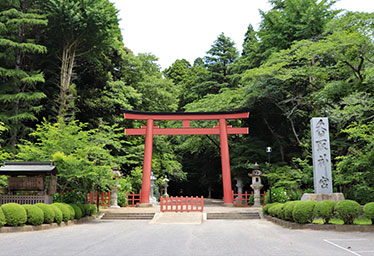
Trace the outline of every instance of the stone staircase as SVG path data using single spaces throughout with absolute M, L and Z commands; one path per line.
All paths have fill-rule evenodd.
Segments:
M 155 214 L 156 213 L 120 213 L 108 212 L 100 219 L 105 220 L 152 220 Z
M 228 212 L 224 213 L 207 213 L 207 220 L 234 220 L 253 219 L 259 219 L 261 218 L 258 212 Z

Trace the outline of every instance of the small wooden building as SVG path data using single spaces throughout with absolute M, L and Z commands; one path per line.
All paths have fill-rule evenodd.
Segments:
M 3 204 L 12 202 L 22 204 L 52 203 L 54 194 L 56 193 L 57 179 L 57 170 L 53 163 L 54 162 L 4 162 L 4 165 L 0 169 L 0 175 L 8 175 L 8 187 L 7 194 L 3 195 L 0 195 L 0 205 Z M 24 191 L 21 193 L 18 191 Z

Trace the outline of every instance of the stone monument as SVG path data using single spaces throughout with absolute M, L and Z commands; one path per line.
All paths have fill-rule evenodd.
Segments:
M 151 183 L 150 194 L 150 198 L 149 200 L 150 204 L 156 204 L 158 203 L 157 200 L 154 195 L 154 191 L 155 183 L 154 183 L 157 179 L 153 174 L 153 172 L 151 172 Z
M 260 191 L 263 186 L 261 182 L 261 179 L 262 173 L 259 168 L 259 165 L 256 163 L 255 162 L 254 169 L 251 173 L 247 174 L 251 177 L 252 177 L 252 183 L 251 187 L 254 191 L 254 203 L 253 207 L 261 207 L 260 192 Z
M 243 181 L 241 177 L 237 177 L 236 180 L 237 181 L 236 185 L 238 193 L 239 195 L 239 193 L 243 193 Z
M 303 195 L 301 200 L 315 200 L 319 201 L 324 200 L 330 200 L 337 201 L 344 200 L 344 197 L 342 193 L 333 193 L 332 177 L 331 170 L 331 161 L 330 146 L 329 131 L 328 118 L 324 117 L 320 117 L 316 118 L 311 118 L 311 133 L 312 145 L 313 165 L 314 187 L 314 194 L 310 194 L 306 193 Z
M 167 192 L 168 184 L 169 180 L 165 174 L 165 178 L 161 181 L 163 181 L 164 192 L 163 196 L 166 197 L 168 197 L 169 196 Z
M 120 186 L 121 185 L 117 182 L 119 181 L 115 181 L 115 184 L 112 186 L 110 186 L 111 190 L 111 207 L 110 205 L 109 209 L 119 209 L 120 207 L 118 204 L 118 189 Z M 116 180 L 120 178 L 122 175 L 118 170 L 118 168 L 114 167 L 112 173 L 114 176 L 113 178 Z

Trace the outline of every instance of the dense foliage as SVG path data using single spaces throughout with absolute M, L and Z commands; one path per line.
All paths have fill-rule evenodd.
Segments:
M 343 12 L 334 9 L 334 0 L 271 0 L 272 9 L 259 11 L 263 19 L 257 32 L 250 23 L 245 38 L 240 54 L 231 38 L 221 33 L 204 55 L 190 63 L 182 58 L 163 71 L 157 63 L 157 57 L 151 54 L 134 54 L 126 46 L 126 36 L 122 37 L 115 7 L 109 0 L 18 0 L 14 1 L 0 0 L 0 160 L 55 161 L 59 171 L 58 186 L 59 191 L 75 191 L 106 190 L 113 184 L 111 170 L 116 166 L 122 172 L 120 198 L 123 203 L 126 191 L 138 192 L 140 188 L 144 138 L 140 136 L 124 136 L 123 128 L 141 127 L 145 122 L 124 120 L 121 108 L 148 111 L 223 111 L 246 108 L 251 112 L 249 120 L 230 121 L 228 125 L 249 127 L 250 135 L 229 135 L 232 177 L 244 179 L 245 187 L 250 191 L 247 173 L 252 170 L 254 162 L 258 162 L 265 175 L 265 189 L 273 187 L 273 198 L 282 203 L 290 199 L 299 199 L 301 192 L 313 188 L 309 121 L 311 117 L 324 116 L 329 117 L 334 183 L 334 189 L 363 204 L 374 200 L 374 109 L 373 44 L 374 13 Z M 222 196 L 219 136 L 207 135 L 203 136 L 155 136 L 152 169 L 159 185 L 166 174 L 170 180 L 169 194 Z M 210 121 L 191 122 L 191 127 L 210 127 L 218 124 Z M 157 122 L 159 127 L 182 127 L 178 122 Z M 265 151 L 267 145 L 274 148 L 270 156 Z M 0 176 L 0 186 L 4 187 L 6 183 Z

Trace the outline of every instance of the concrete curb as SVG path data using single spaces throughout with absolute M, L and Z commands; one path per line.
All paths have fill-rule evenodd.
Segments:
M 328 231 L 349 232 L 374 232 L 374 225 L 347 225 L 325 224 L 300 224 L 287 221 L 276 218 L 266 215 L 265 214 L 264 219 L 265 219 L 283 227 L 290 229 L 308 229 L 315 230 Z
M 48 224 L 44 224 L 37 226 L 27 225 L 15 227 L 0 227 L 0 233 L 7 233 L 20 232 L 35 231 L 46 230 L 50 229 L 63 227 L 86 223 L 89 222 L 96 220 L 97 216 L 86 216 L 88 217 L 84 217 L 79 220 L 71 220 L 67 222 L 68 223 L 63 222 L 60 224 L 54 223 Z

